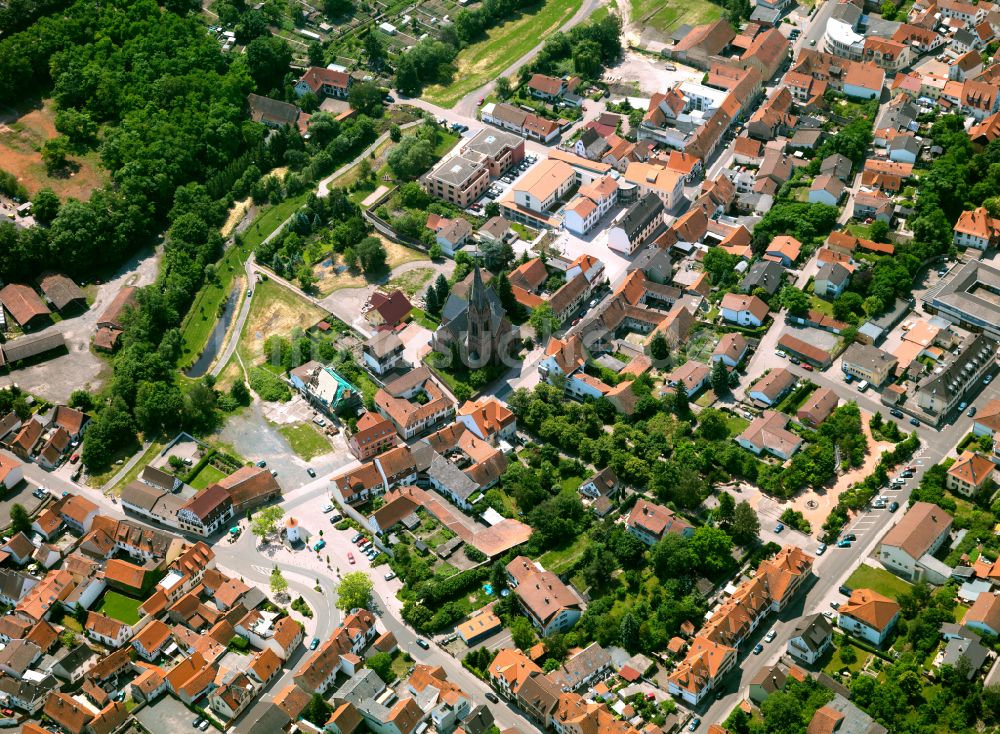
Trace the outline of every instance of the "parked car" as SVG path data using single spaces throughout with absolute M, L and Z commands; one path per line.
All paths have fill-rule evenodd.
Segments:
M 919 426 L 921 425 L 920 421 L 916 418 L 914 417 L 909 420 L 910 425 Z
M 905 416 L 904 415 L 901 410 L 894 408 L 889 411 L 891 416 L 898 418 L 902 418 Z
M 863 380 L 858 383 L 857 388 L 858 392 L 865 392 L 869 388 L 870 384 L 867 380 Z
M 486 699 L 493 703 L 499 703 L 499 699 L 494 693 L 490 692 L 486 692 L 485 695 Z
M 853 375 L 849 374 L 844 374 L 844 379 L 845 383 L 849 384 L 853 382 Z
M 80 457 L 79 453 L 74 453 L 70 458 L 70 463 L 72 464 L 76 464 Z
M 348 552 L 347 555 L 348 560 L 351 565 L 354 565 L 356 562 L 354 556 L 352 552 Z
M 814 370 L 813 366 L 811 364 L 807 363 L 802 363 L 801 365 L 803 369 L 810 372 Z
M 977 410 L 976 406 L 973 406 L 968 409 L 967 414 L 968 417 L 974 417 L 976 414 Z
M 210 723 L 206 718 L 198 727 L 199 730 L 204 732 L 205 730 L 206 732 L 209 727 Z
M 201 723 L 204 719 L 200 716 L 197 717 L 197 718 L 192 721 L 191 725 L 193 728 L 197 728 Z
M 837 542 L 837 547 L 840 548 L 850 548 L 851 546 L 851 542 L 847 540 L 841 540 Z
M 392 580 L 397 577 L 395 573 L 390 571 L 384 575 L 384 580 L 388 581 Z
M 964 411 L 968 405 L 969 404 L 965 401 L 960 402 L 960 403 L 958 407 L 959 411 Z
M 325 539 L 321 539 L 316 543 L 315 543 L 313 547 L 314 551 L 318 552 L 327 545 Z
M 844 541 L 845 540 L 852 541 L 856 541 L 857 539 L 856 535 L 853 533 L 849 533 L 843 536 Z
M 776 534 L 780 534 L 784 529 L 784 524 L 780 522 L 775 525 L 774 531 Z
M 888 510 L 891 514 L 895 512 L 899 509 L 900 505 L 898 501 L 894 501 L 888 506 Z
M 688 730 L 692 732 L 696 730 L 700 726 L 701 720 L 697 717 L 693 718 L 688 726 Z
M 331 512 L 334 508 L 332 503 L 326 503 L 321 509 L 321 510 L 324 514 L 327 513 Z
M 801 360 L 794 356 L 790 358 L 790 362 L 794 365 L 799 365 L 801 364 Z
M 783 350 L 779 349 L 775 351 L 775 355 L 782 358 L 786 358 L 788 356 L 787 355 Z
M 422 638 L 416 638 L 416 644 L 424 650 L 428 650 L 430 646 L 426 640 Z
M 839 609 L 840 603 L 839 601 L 831 601 L 830 603 L 830 607 L 835 610 Z
M 752 651 L 754 655 L 759 655 L 763 650 L 763 645 L 759 643 L 753 648 L 753 650 Z
M 351 539 L 351 543 L 356 543 L 363 537 L 364 537 L 362 533 L 356 533 Z
M 764 638 L 764 641 L 768 643 L 772 642 L 776 636 L 776 630 L 772 629 L 767 634 Z
M 983 380 L 983 384 L 986 385 L 990 384 L 992 380 L 992 375 L 987 375 Z
M 265 460 L 261 460 L 257 462 L 256 466 L 260 468 L 263 468 L 267 466 L 267 462 Z
M 827 610 L 822 612 L 822 615 L 828 619 L 828 621 L 833 621 L 835 616 L 833 612 Z
M 818 547 L 817 546 L 816 555 L 818 556 L 823 555 L 823 554 L 827 548 L 827 544 L 825 543 L 820 543 Z

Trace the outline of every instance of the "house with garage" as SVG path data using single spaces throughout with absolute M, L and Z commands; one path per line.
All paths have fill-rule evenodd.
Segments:
M 900 614 L 900 606 L 894 601 L 870 589 L 854 589 L 851 594 L 848 601 L 838 608 L 838 625 L 841 629 L 874 645 L 881 646 L 895 626 Z

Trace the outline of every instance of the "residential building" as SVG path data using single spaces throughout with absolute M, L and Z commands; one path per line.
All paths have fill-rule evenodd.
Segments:
M 627 167 L 624 176 L 625 181 L 638 187 L 641 195 L 654 194 L 661 200 L 666 211 L 673 211 L 678 205 L 683 197 L 684 175 L 661 164 L 641 162 L 632 162 Z
M 564 632 L 573 627 L 583 612 L 584 604 L 573 590 L 565 584 L 553 573 L 545 570 L 538 564 L 523 556 L 517 556 L 507 566 L 507 571 L 509 583 L 528 617 L 541 635 L 545 636 L 559 632 Z
M 865 380 L 877 388 L 885 383 L 893 374 L 898 362 L 896 357 L 870 344 L 852 343 L 845 352 L 842 359 L 842 369 L 844 373 L 860 380 Z
M 495 445 L 501 440 L 510 440 L 516 433 L 516 418 L 513 412 L 493 396 L 475 401 L 467 401 L 457 410 L 456 421 L 461 423 L 479 439 Z
M 760 287 L 769 295 L 773 295 L 781 288 L 785 269 L 776 259 L 761 259 L 753 263 L 740 283 L 739 288 L 742 293 L 750 294 Z
M 289 377 L 293 387 L 314 407 L 329 415 L 354 406 L 360 402 L 360 391 L 333 369 L 314 360 L 311 360 L 289 372 Z
M 735 368 L 741 363 L 747 352 L 749 347 L 747 340 L 742 334 L 736 333 L 727 333 L 721 337 L 711 357 L 712 362 L 720 361 L 728 367 Z
M 839 296 L 843 293 L 850 281 L 851 271 L 838 262 L 826 262 L 821 266 L 814 279 L 813 289 L 816 295 L 832 300 Z
M 790 638 L 785 648 L 790 656 L 806 664 L 813 665 L 825 654 L 832 644 L 832 625 L 823 615 L 818 613 L 805 617 L 801 617 L 798 621 Z
M 257 466 L 244 466 L 210 486 L 218 486 L 225 490 L 230 497 L 232 503 L 234 515 L 244 515 L 249 511 L 272 500 L 281 497 L 281 488 L 273 474 L 265 468 Z
M 981 592 L 971 607 L 966 611 L 962 624 L 983 634 L 996 636 L 1000 634 L 1000 592 Z
M 626 530 L 649 546 L 654 545 L 667 534 L 674 534 L 690 537 L 694 531 L 694 527 L 685 520 L 677 516 L 671 509 L 640 498 L 633 507 L 626 520 Z
M 883 538 L 877 549 L 878 560 L 889 570 L 913 581 L 918 581 L 928 575 L 923 559 L 932 557 L 942 546 L 948 538 L 952 523 L 952 516 L 936 505 L 925 502 L 916 502 L 907 511 L 903 517 Z
M 232 499 L 227 491 L 218 485 L 212 485 L 200 491 L 183 505 L 177 512 L 177 522 L 181 529 L 207 537 L 223 527 L 229 519 L 233 517 L 234 512 Z
M 772 370 L 762 377 L 750 390 L 748 394 L 752 399 L 769 406 L 775 406 L 794 386 L 797 380 L 792 372 L 784 367 L 780 367 Z
M 399 435 L 405 440 L 412 438 L 438 424 L 451 419 L 454 414 L 454 403 L 449 394 L 425 365 L 415 369 L 386 385 L 376 393 L 375 402 L 378 412 L 393 423 Z
M 788 416 L 777 411 L 767 410 L 759 417 L 753 420 L 750 424 L 736 439 L 738 444 L 758 455 L 767 452 L 783 460 L 789 459 L 799 448 L 803 441 L 799 436 L 787 430 Z
M 360 461 L 366 461 L 380 454 L 396 445 L 397 437 L 396 431 L 392 422 L 378 413 L 366 412 L 357 422 L 355 431 L 350 435 L 347 441 L 351 453 Z
M 426 191 L 431 195 L 465 209 L 485 192 L 491 180 L 499 177 L 524 158 L 524 140 L 518 136 L 494 130 L 483 130 L 458 148 L 454 154 L 443 159 L 423 177 L 422 182 Z
M 717 643 L 700 636 L 695 637 L 685 657 L 668 677 L 667 691 L 672 695 L 679 696 L 689 705 L 696 706 L 716 687 L 727 672 L 737 665 L 737 650 L 733 647 Z
M 819 203 L 831 206 L 837 206 L 845 191 L 845 185 L 841 180 L 830 174 L 821 174 L 815 178 L 809 190 L 808 199 L 809 203 Z
M 403 361 L 404 346 L 398 335 L 393 331 L 380 331 L 364 342 L 362 350 L 362 357 L 367 368 L 375 374 L 381 377 L 390 372 Z
M 952 466 L 948 469 L 946 483 L 947 488 L 952 491 L 968 497 L 975 496 L 980 492 L 993 486 L 993 472 L 996 467 L 991 459 L 977 452 L 965 450 L 958 458 Z
M 980 206 L 971 211 L 967 210 L 962 212 L 953 228 L 954 236 L 953 241 L 956 246 L 971 247 L 981 250 L 985 250 L 996 245 L 1000 232 L 1000 220 L 992 218 L 985 207 Z
M 724 320 L 743 326 L 758 327 L 763 324 L 769 312 L 769 308 L 766 302 L 754 295 L 726 293 L 721 300 L 721 315 Z
M 525 137 L 547 144 L 556 138 L 562 130 L 557 123 L 507 103 L 499 103 L 489 102 L 480 109 L 480 119 L 484 122 Z
M 131 627 L 117 620 L 102 614 L 92 611 L 87 614 L 86 621 L 84 625 L 84 631 L 89 638 L 97 641 L 109 647 L 116 649 L 123 646 L 132 634 Z
M 162 621 L 155 619 L 146 624 L 132 639 L 131 643 L 139 656 L 150 662 L 154 662 L 162 651 L 172 640 L 172 629 Z
M 820 387 L 811 394 L 796 412 L 796 418 L 803 424 L 812 428 L 818 427 L 833 411 L 837 406 L 839 399 L 836 393 L 831 388 Z
M 321 100 L 327 97 L 333 97 L 341 99 L 345 99 L 348 95 L 352 80 L 348 72 L 313 66 L 306 70 L 295 85 L 294 90 L 297 97 L 301 97 L 309 93 L 313 93 Z
M 851 592 L 849 600 L 838 608 L 838 627 L 876 646 L 881 646 L 894 627 L 900 615 L 900 607 L 896 602 L 869 589 L 856 589 Z
M 917 403 L 924 411 L 942 417 L 951 412 L 965 396 L 969 389 L 978 386 L 985 374 L 993 369 L 996 365 L 998 341 L 984 334 L 978 334 L 962 345 L 958 355 L 941 370 L 937 370 L 920 381 L 917 386 Z
M 376 291 L 370 296 L 367 310 L 364 314 L 365 320 L 382 331 L 392 329 L 402 324 L 412 310 L 412 305 L 402 290 L 397 289 L 388 294 L 381 291 Z
M 662 200 L 655 193 L 650 192 L 645 194 L 630 206 L 616 218 L 608 232 L 608 247 L 620 252 L 631 254 L 647 243 L 663 224 L 665 212 Z

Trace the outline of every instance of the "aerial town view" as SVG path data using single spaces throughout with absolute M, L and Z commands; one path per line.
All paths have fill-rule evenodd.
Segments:
M 0 0 L 0 733 L 82 734 L 1000 734 L 1000 4 L 954 0 Z

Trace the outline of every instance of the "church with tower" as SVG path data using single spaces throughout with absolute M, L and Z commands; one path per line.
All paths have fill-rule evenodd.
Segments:
M 477 369 L 490 364 L 499 363 L 506 357 L 516 352 L 518 347 L 518 332 L 508 318 L 496 292 L 484 283 L 482 272 L 477 264 L 471 275 L 471 284 L 467 290 L 456 286 L 442 309 L 441 324 L 433 334 L 432 345 L 435 350 L 443 354 L 453 354 L 457 347 L 460 361 L 470 369 Z

